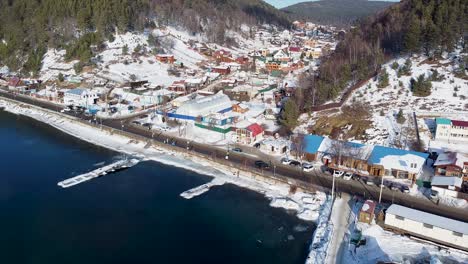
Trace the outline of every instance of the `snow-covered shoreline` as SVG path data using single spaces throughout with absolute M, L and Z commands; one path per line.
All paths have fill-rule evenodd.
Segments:
M 276 183 L 274 184 L 251 177 L 249 173 L 189 154 L 171 151 L 153 146 L 148 147 L 146 142 L 139 142 L 127 137 L 106 131 L 92 126 L 88 126 L 69 117 L 57 113 L 32 106 L 4 99 L 0 99 L 0 107 L 2 107 L 8 112 L 29 117 L 49 125 L 63 132 L 87 142 L 119 152 L 130 155 L 143 156 L 147 159 L 168 165 L 181 168 L 212 177 L 237 186 L 261 193 L 271 200 L 271 207 L 279 207 L 296 212 L 297 217 L 303 220 L 316 222 L 321 214 L 322 206 L 326 198 L 324 193 L 311 194 L 303 192 L 297 192 L 293 194 L 289 194 L 289 185 Z

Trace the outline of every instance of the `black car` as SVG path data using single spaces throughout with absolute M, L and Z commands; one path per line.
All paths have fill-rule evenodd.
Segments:
M 298 161 L 292 160 L 289 164 L 289 165 L 294 166 L 299 166 L 302 164 Z
M 260 143 L 255 143 L 254 146 L 256 148 L 260 148 Z
M 243 152 L 241 148 L 233 148 L 232 151 L 234 152 L 238 152 L 239 153 Z
M 260 169 L 269 169 L 270 167 L 271 166 L 267 163 L 263 161 L 259 160 L 257 161 L 255 161 L 255 166 Z
M 402 185 L 401 187 L 401 191 L 404 193 L 409 193 L 410 191 L 409 187 L 406 185 Z

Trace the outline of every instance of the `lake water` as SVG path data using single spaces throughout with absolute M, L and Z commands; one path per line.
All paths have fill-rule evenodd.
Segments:
M 119 158 L 120 154 L 81 141 L 28 118 L 0 112 L 0 263 L 191 263 L 304 263 L 314 225 L 300 220 L 283 209 L 271 208 L 268 200 L 260 194 L 231 185 L 216 187 L 203 195 L 189 200 L 181 198 L 179 193 L 209 181 L 209 177 L 154 162 L 143 162 L 128 170 L 106 176 L 66 189 L 58 188 L 57 182 L 66 178 L 89 171 Z

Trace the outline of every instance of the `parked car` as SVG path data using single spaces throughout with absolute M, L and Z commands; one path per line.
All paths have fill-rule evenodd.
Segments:
M 343 177 L 344 180 L 351 180 L 353 175 L 352 173 L 348 172 L 346 172 Z
M 438 191 L 434 190 L 431 190 L 430 197 L 430 198 L 432 201 L 436 201 L 440 198 L 439 197 Z
M 237 147 L 238 148 L 233 148 L 232 151 L 234 152 L 238 152 L 239 153 L 243 152 L 242 149 Z
M 255 143 L 253 146 L 256 148 L 260 148 L 260 143 Z
M 374 183 L 372 179 L 368 177 L 364 176 L 360 178 L 362 179 L 361 180 L 364 184 L 369 185 L 374 185 Z
M 149 123 L 145 123 L 141 126 L 146 127 L 149 129 L 151 129 L 153 125 L 154 124 Z
M 291 163 L 290 161 L 289 165 L 293 166 L 297 166 L 295 167 L 300 166 L 301 166 L 301 163 L 300 162 L 295 160 L 291 160 Z
M 361 176 L 356 174 L 353 174 L 352 179 L 355 180 L 360 180 L 361 178 Z
M 259 160 L 255 161 L 255 166 L 260 169 L 269 169 L 270 167 L 271 166 L 267 163 L 263 161 Z
M 311 172 L 313 169 L 314 168 L 312 164 L 308 163 L 303 163 L 302 166 L 304 171 L 307 172 Z
M 131 122 L 133 123 L 131 124 L 140 125 L 141 125 L 141 122 L 136 120 L 135 120 Z
M 401 191 L 404 193 L 409 193 L 410 191 L 409 187 L 406 185 L 402 185 L 401 187 Z
M 400 186 L 398 184 L 394 183 L 392 183 L 390 187 L 391 190 L 396 191 L 400 190 Z
M 292 160 L 287 158 L 283 158 L 282 160 L 281 158 L 281 163 L 285 165 L 289 165 L 290 164 Z
M 344 173 L 343 171 L 335 170 L 333 174 L 334 175 L 332 176 L 337 178 L 341 177 Z

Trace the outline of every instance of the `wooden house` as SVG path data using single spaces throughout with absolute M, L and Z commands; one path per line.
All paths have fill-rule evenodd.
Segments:
M 435 176 L 463 177 L 464 181 L 468 181 L 468 154 L 459 153 L 455 152 L 447 152 L 439 154 L 439 155 L 434 163 L 435 171 Z
M 374 218 L 374 214 L 377 203 L 374 201 L 370 200 L 366 200 L 361 209 L 359 213 L 359 222 L 370 224 L 371 224 Z
M 217 67 L 212 67 L 212 72 L 218 73 L 222 75 L 227 75 L 231 73 L 231 68 L 228 66 L 215 66 Z
M 175 58 L 174 55 L 166 54 L 157 54 L 156 57 L 157 60 L 162 63 L 166 63 L 173 64 L 175 62 Z

